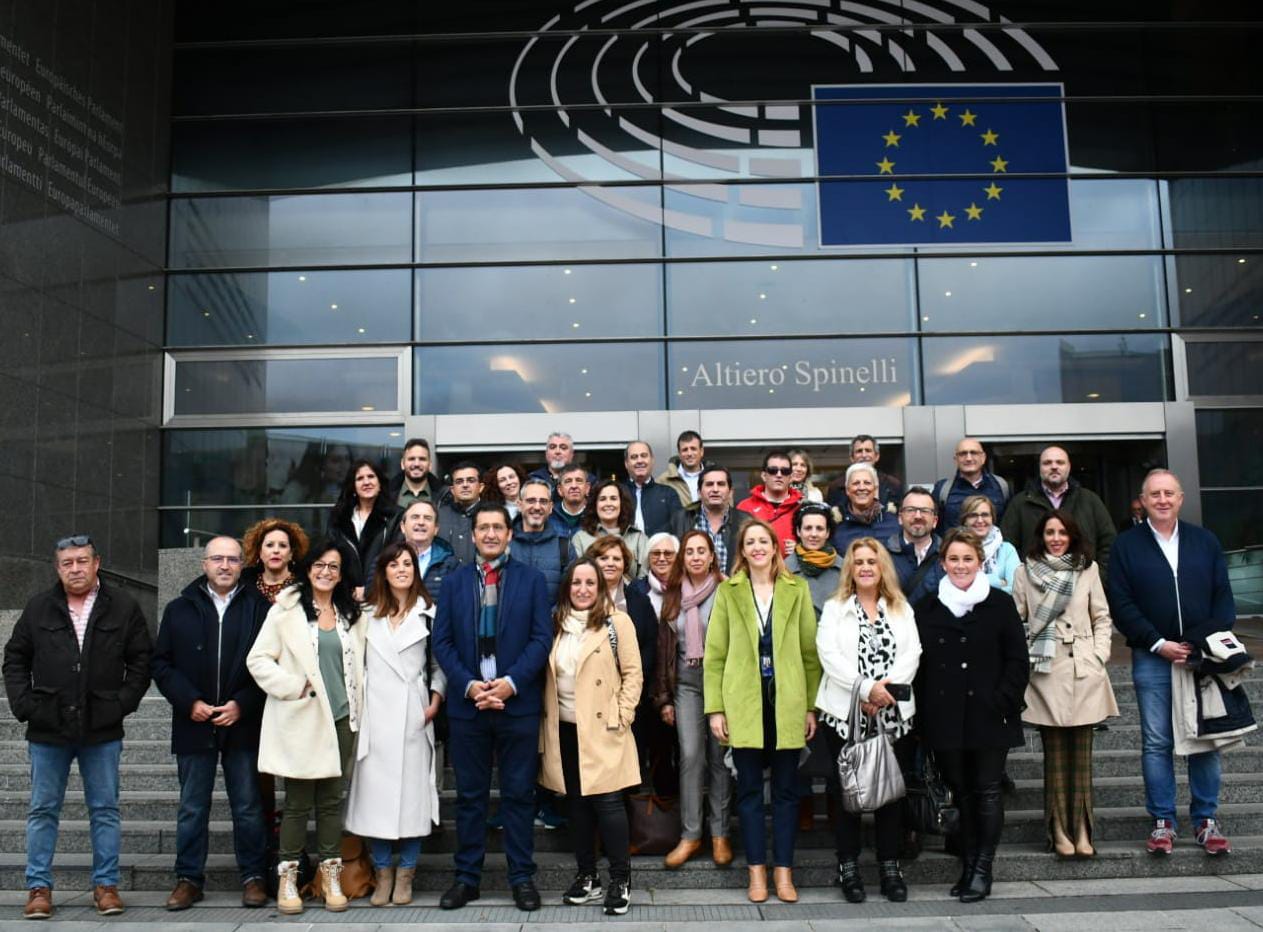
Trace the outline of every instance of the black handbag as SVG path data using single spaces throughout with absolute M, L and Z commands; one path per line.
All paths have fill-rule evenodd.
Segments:
M 957 834 L 960 826 L 960 814 L 950 789 L 942 777 L 930 751 L 920 755 L 920 767 L 905 776 L 907 794 L 904 801 L 905 809 L 905 827 L 923 834 L 930 834 L 943 836 Z

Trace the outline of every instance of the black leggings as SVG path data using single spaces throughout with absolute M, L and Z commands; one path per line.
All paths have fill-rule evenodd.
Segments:
M 611 882 L 630 880 L 629 828 L 623 793 L 619 791 L 582 796 L 580 789 L 579 756 L 576 724 L 561 721 L 559 725 L 560 753 L 566 792 L 570 805 L 570 829 L 578 870 L 590 874 L 596 874 L 596 836 L 599 831 L 602 847 L 609 861 Z
M 1001 783 L 1008 752 L 1007 748 L 988 748 L 984 749 L 938 749 L 933 752 L 943 778 L 952 789 L 960 811 L 962 855 L 967 861 L 981 851 L 993 854 L 999 843 L 1004 823 L 1004 815 Z
M 904 803 L 902 797 L 874 811 L 876 856 L 879 861 L 898 860 L 902 836 L 902 814 Z M 831 778 L 828 783 L 830 793 L 835 794 L 837 815 L 836 834 L 836 853 L 839 861 L 858 859 L 861 847 L 861 814 L 844 811 L 840 797 L 840 782 Z M 916 738 L 907 733 L 892 745 L 902 771 L 909 772 L 916 749 Z M 834 727 L 822 725 L 831 760 L 836 761 L 844 742 Z

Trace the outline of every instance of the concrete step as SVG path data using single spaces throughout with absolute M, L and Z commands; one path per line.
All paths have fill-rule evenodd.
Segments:
M 1095 778 L 1123 776 L 1133 776 L 1140 773 L 1140 749 L 1095 750 L 1093 754 L 1093 770 Z M 1221 755 L 1223 773 L 1255 773 L 1263 783 L 1263 746 L 1253 745 Z M 1016 750 L 1008 756 L 1007 771 L 1013 780 L 1028 779 L 1043 779 L 1044 756 L 1038 750 L 1032 751 Z

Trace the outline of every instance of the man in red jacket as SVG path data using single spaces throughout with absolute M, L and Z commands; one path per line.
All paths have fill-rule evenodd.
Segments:
M 761 476 L 764 483 L 753 488 L 749 496 L 738 504 L 738 508 L 772 525 L 777 534 L 783 553 L 787 554 L 793 551 L 796 542 L 793 525 L 795 513 L 804 499 L 799 491 L 790 487 L 791 460 L 785 450 L 774 450 L 765 454 Z

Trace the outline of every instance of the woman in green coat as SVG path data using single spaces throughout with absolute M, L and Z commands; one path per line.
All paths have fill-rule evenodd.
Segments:
M 817 728 L 813 705 L 821 674 L 816 648 L 816 617 L 807 583 L 786 570 L 772 526 L 754 518 L 744 525 L 738 537 L 739 552 L 732 576 L 718 586 L 707 632 L 703 664 L 705 708 L 713 735 L 731 748 L 737 773 L 737 807 L 749 872 L 749 900 L 762 903 L 768 896 L 763 796 L 763 769 L 771 768 L 773 840 L 776 894 L 784 903 L 798 900 L 791 876 L 797 825 L 799 754 Z

